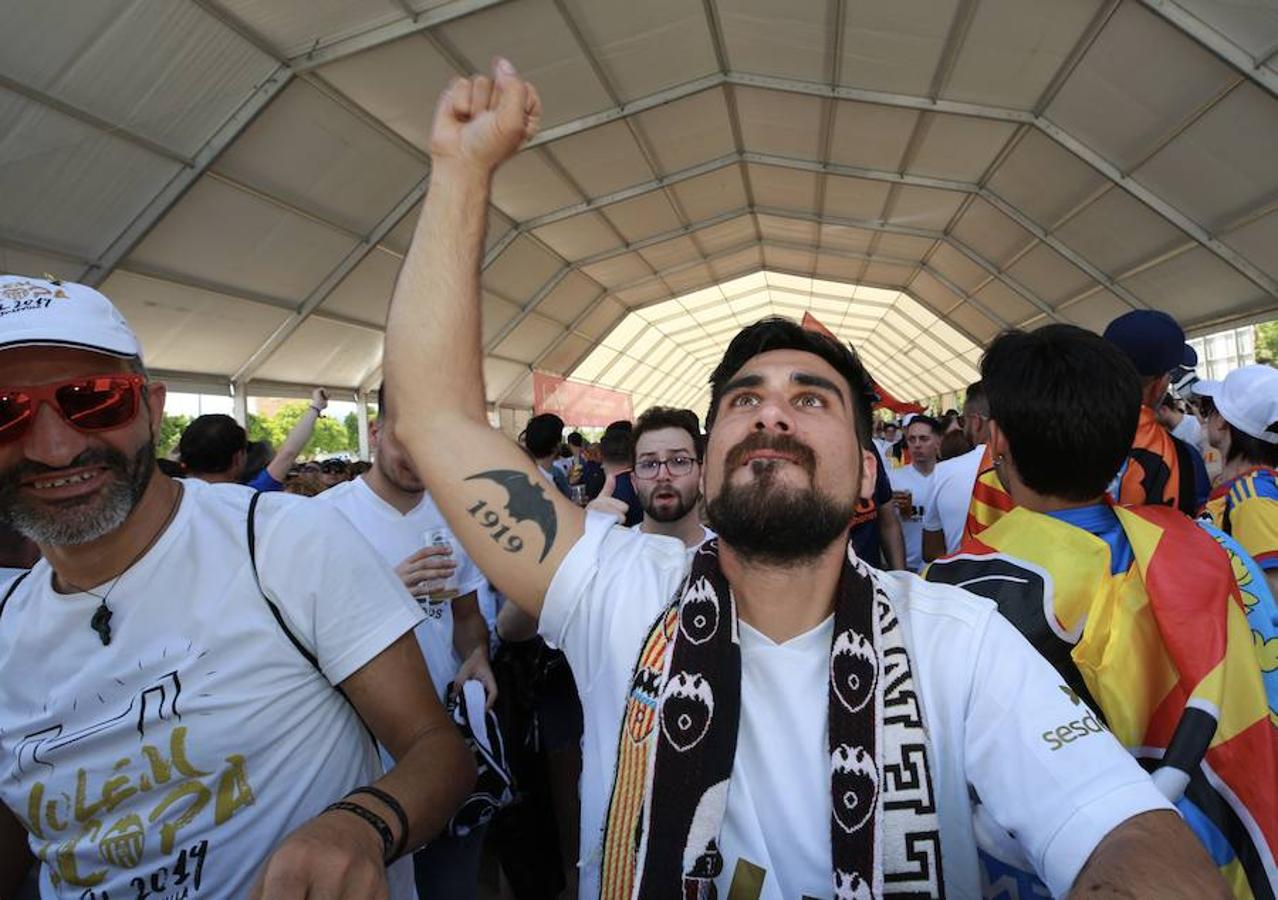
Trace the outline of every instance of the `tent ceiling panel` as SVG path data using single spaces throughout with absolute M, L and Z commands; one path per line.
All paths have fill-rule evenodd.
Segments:
M 12 3 L 5 6 L 5 38 L 4 71 L 7 76 L 46 92 L 54 93 L 59 80 L 100 36 L 110 30 L 110 25 L 126 12 L 134 0 L 104 0 L 83 6 L 65 0 L 60 4 L 49 3 L 41 4 Z M 62 26 L 55 32 L 49 32 L 50 6 L 61 6 L 55 13 Z
M 606 298 L 579 323 L 578 331 L 591 339 L 598 340 L 619 320 L 626 314 L 625 308 L 611 298 Z
M 1038 244 L 1008 268 L 1008 275 L 1053 306 L 1058 302 L 1089 288 L 1094 284 L 1088 275 L 1046 245 Z
M 1186 243 L 1187 237 L 1127 192 L 1114 187 L 1055 231 L 1061 241 L 1107 274 L 1116 277 L 1138 264 L 1154 258 Z
M 646 247 L 639 251 L 641 255 L 655 271 L 663 271 L 701 258 L 701 253 L 691 239 L 687 237 L 679 237 Z
M 496 335 L 520 313 L 520 307 L 506 300 L 484 291 L 481 297 L 481 321 L 482 339 L 486 347 L 494 339 Z
M 656 234 L 660 234 L 682 227 L 682 223 L 664 191 L 654 191 L 602 208 L 608 220 L 628 243 L 633 243 Z
M 731 210 L 739 209 L 747 203 L 741 167 L 730 166 L 674 184 L 671 189 L 680 205 L 692 220 L 701 220 Z
M 615 122 L 554 142 L 545 149 L 565 171 L 571 172 L 574 182 L 589 196 L 603 196 L 625 187 L 652 180 L 654 175 L 629 129 L 623 122 Z
M 178 164 L 121 139 L 103 133 L 79 121 L 14 94 L 0 93 L 0 233 L 27 243 L 91 259 L 103 250 L 112 237 L 124 229 L 147 200 L 178 172 Z
M 419 159 L 392 142 L 304 81 L 294 81 L 247 129 L 216 165 L 214 170 L 318 217 L 364 235 L 422 178 L 424 166 Z
M 763 246 L 764 264 L 769 267 L 796 272 L 806 272 L 810 273 L 816 268 L 816 254 L 811 250 L 793 249 L 767 244 Z
M 827 3 L 823 0 L 792 0 L 782 6 L 768 0 L 717 0 L 727 57 L 734 68 L 744 71 L 815 81 L 823 80 L 825 69 L 823 49 L 827 43 Z
M 628 286 L 632 282 L 652 275 L 652 270 L 638 253 L 628 253 L 585 266 L 581 269 L 586 275 L 603 286 L 610 289 Z
M 953 247 L 946 243 L 941 243 L 929 259 L 929 265 L 969 294 L 990 278 L 987 272 Z
M 544 356 L 541 360 L 538 368 L 545 371 L 561 374 L 570 370 L 588 353 L 592 346 L 591 342 L 584 338 L 577 335 L 569 334 Z
M 1223 236 L 1222 240 L 1251 260 L 1260 268 L 1272 277 L 1278 278 L 1278 218 L 1278 210 L 1265 215 Z
M 413 34 L 370 51 L 345 57 L 318 69 L 317 74 L 350 99 L 422 151 L 428 148 L 431 118 L 422 111 L 432 109 L 441 91 L 457 73 L 452 64 L 437 52 L 431 43 L 420 34 Z
M 1035 241 L 1034 236 L 983 199 L 974 200 L 959 220 L 952 232 L 954 236 L 993 263 L 1002 265 Z
M 543 104 L 543 126 L 548 127 L 611 107 L 610 98 L 581 51 L 568 25 L 550 0 L 521 0 L 517 3 L 505 3 L 453 21 L 438 29 L 446 42 L 457 50 L 473 69 L 486 66 L 498 54 L 510 59 L 523 75 L 537 85 Z
M 1039 131 L 1029 130 L 990 177 L 988 186 L 997 195 L 1029 216 L 1040 225 L 1049 228 L 1075 207 L 1082 198 L 1090 196 L 1108 184 L 1104 176 Z
M 758 269 L 762 266 L 762 249 L 758 246 L 753 246 L 716 259 L 710 262 L 710 267 L 717 280 L 724 281 L 747 274 Z
M 1103 290 L 1094 293 L 1067 308 L 1063 313 L 1065 319 L 1077 325 L 1099 333 L 1103 332 L 1106 326 L 1117 317 L 1131 309 L 1120 298 L 1108 291 Z
M 777 91 L 740 88 L 735 91 L 742 136 L 746 147 L 752 151 L 797 159 L 818 159 L 823 105 L 819 98 L 789 94 Z
M 84 269 L 83 263 L 70 258 L 21 249 L 0 243 L 0 272 L 12 273 L 47 274 L 66 280 L 75 280 Z
M 380 328 L 385 325 L 392 291 L 402 260 L 389 252 L 376 247 L 336 287 L 320 306 L 320 311 L 339 314 Z
M 820 226 L 820 246 L 824 249 L 830 249 L 854 253 L 865 253 L 869 248 L 871 243 L 878 232 L 868 229 L 840 225 L 824 224 Z
M 839 68 L 842 84 L 873 90 L 921 96 L 928 94 L 934 73 L 940 61 L 959 4 L 957 0 L 900 0 L 890 3 L 881 3 L 874 0 L 847 0 L 845 23 L 841 41 L 842 57 Z
M 598 213 L 590 212 L 552 223 L 534 231 L 534 235 L 556 253 L 567 260 L 574 261 L 621 247 L 622 243 L 605 218 Z
M 961 116 L 931 113 L 925 116 L 924 136 L 910 164 L 910 169 L 913 173 L 962 181 L 975 182 L 981 177 L 1018 127 L 1010 122 L 993 121 Z
M 950 310 L 946 317 L 966 334 L 983 343 L 987 343 L 1002 330 L 1000 326 L 992 321 L 974 305 L 965 303 Z
M 1034 106 L 1085 31 L 1101 4 L 1101 0 L 1075 0 L 1065 3 L 1054 0 L 985 0 L 977 6 L 943 95 L 947 98 L 1024 109 Z
M 518 221 L 526 220 L 565 206 L 580 202 L 583 198 L 536 150 L 525 150 L 506 163 L 495 176 L 492 191 L 493 204 L 508 216 Z
M 1138 3 L 1128 2 L 1120 6 L 1045 113 L 1049 118 L 1126 172 L 1196 110 L 1216 96 L 1236 77 L 1224 63 Z
M 888 233 L 880 233 L 876 252 L 900 259 L 921 260 L 935 243 L 935 239 Z
M 492 263 L 484 273 L 483 281 L 486 288 L 512 300 L 529 297 L 545 284 L 562 266 L 562 261 L 528 237 L 519 237 Z
M 667 274 L 663 279 L 668 287 L 667 295 L 671 292 L 684 292 L 698 289 L 716 280 L 716 275 L 707 265 L 699 263 Z
M 832 216 L 869 222 L 879 220 L 893 186 L 889 183 L 864 179 L 830 175 L 826 177 L 824 189 L 825 213 Z M 802 198 L 796 198 L 800 203 Z
M 147 364 L 154 368 L 229 376 L 287 317 L 288 311 L 229 296 L 117 270 L 104 282 L 102 289 L 130 321 L 143 345 Z
M 324 373 L 324 383 L 336 386 L 356 386 L 380 360 L 383 336 L 375 332 L 355 328 L 318 318 L 309 318 L 266 362 L 255 376 L 258 380 L 305 383 L 313 379 L 316 371 Z
M 576 272 L 567 274 L 546 296 L 537 308 L 538 313 L 554 319 L 566 325 L 572 322 L 593 302 L 600 296 L 600 287 L 584 276 Z
M 387 249 L 401 256 L 407 253 L 415 227 L 421 211 L 422 205 L 419 201 L 385 237 L 381 243 Z M 494 238 L 493 234 L 495 222 L 494 217 L 501 225 L 499 231 L 509 227 L 507 219 L 490 206 L 489 211 L 489 225 L 487 238 L 491 242 Z
M 252 89 L 274 70 L 276 62 L 193 4 L 176 4 L 160 0 L 141 0 L 122 9 L 112 23 L 94 34 L 56 76 L 47 80 L 44 89 L 57 98 L 154 141 L 185 156 L 193 155 Z M 9 28 L 10 9 L 6 9 L 6 74 L 14 75 L 7 62 L 18 49 Z M 79 7 L 59 20 L 62 27 L 85 11 Z M 36 39 L 34 46 L 47 46 L 47 37 Z
M 355 239 L 206 175 L 194 186 L 131 255 L 124 265 L 178 273 L 247 292 L 300 301 L 330 272 L 355 245 Z
M 844 165 L 888 171 L 898 169 L 904 153 L 921 115 L 919 111 L 864 103 L 841 101 L 835 104 L 830 161 Z
M 716 66 L 712 42 L 703 10 L 699 5 L 681 0 L 652 0 L 642 3 L 633 3 L 626 0 L 565 0 L 564 5 L 580 27 L 589 49 L 609 76 L 610 81 L 623 101 L 631 100 L 710 73 Z
M 1225 226 L 1262 202 L 1272 202 L 1278 193 L 1278 100 L 1252 84 L 1241 84 L 1138 170 L 1134 176 L 1211 231 Z M 1185 178 L 1185 172 L 1201 173 L 1199 178 Z
M 814 222 L 799 219 L 760 213 L 755 217 L 765 241 L 772 241 L 796 243 L 804 243 L 814 246 L 818 243 L 819 226 Z
M 648 136 L 657 164 L 667 173 L 681 170 L 705 161 L 728 155 L 735 150 L 726 98 L 722 88 L 701 92 L 671 103 L 659 106 L 637 115 L 634 120 L 643 133 Z M 681 0 L 681 5 L 690 6 Z
M 629 288 L 618 290 L 615 294 L 616 300 L 629 308 L 636 308 L 668 297 L 670 292 L 661 281 L 653 279 Z
M 495 402 L 520 379 L 528 373 L 527 367 L 514 362 L 487 357 L 483 360 L 483 369 L 488 402 Z
M 347 36 L 404 17 L 403 9 L 389 0 L 244 0 L 220 0 L 220 5 L 259 34 L 286 56 L 294 56 L 310 49 L 316 44 Z
M 696 231 L 696 241 L 707 253 L 711 254 L 739 246 L 754 239 L 754 220 L 748 215 L 743 215 L 736 218 Z
M 966 197 L 964 193 L 917 186 L 897 186 L 894 203 L 885 218 L 889 224 L 939 231 L 946 229 Z
M 495 349 L 495 354 L 529 364 L 533 363 L 552 343 L 555 339 L 563 334 L 563 327 L 552 321 L 537 317 L 530 317 L 523 320 Z
M 1227 313 L 1248 310 L 1263 303 L 1260 289 L 1205 249 L 1195 248 L 1172 257 L 1123 280 L 1122 284 L 1143 300 L 1175 317 L 1187 329 L 1202 321 L 1208 321 Z M 1211 298 L 1211 307 L 1204 304 L 1204 298 Z
M 753 188 L 755 202 L 760 206 L 778 209 L 794 209 L 807 210 L 815 203 L 818 185 L 818 177 L 815 173 L 773 166 L 749 165 L 747 169 L 750 182 Z
M 1278 47 L 1278 10 L 1270 4 L 1262 2 L 1237 2 L 1233 0 L 1175 0 L 1176 5 L 1184 8 L 1222 34 L 1258 60 L 1270 59 Z
M 1041 312 L 1020 294 L 1000 281 L 994 280 L 973 295 L 974 299 L 1007 322 L 1014 324 L 1021 323 Z
M 949 311 L 964 300 L 928 271 L 920 271 L 910 284 L 911 294 L 934 314 L 943 319 L 947 318 Z
M 868 282 L 904 288 L 909 282 L 916 270 L 911 267 L 876 260 L 872 260 L 866 266 L 862 277 Z

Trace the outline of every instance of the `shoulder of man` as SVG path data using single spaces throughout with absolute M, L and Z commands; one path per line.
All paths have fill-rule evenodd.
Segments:
M 922 576 L 902 571 L 885 571 L 880 573 L 882 585 L 898 614 L 914 617 L 942 618 L 971 627 L 979 627 L 997 608 L 993 601 L 950 584 L 925 580 Z

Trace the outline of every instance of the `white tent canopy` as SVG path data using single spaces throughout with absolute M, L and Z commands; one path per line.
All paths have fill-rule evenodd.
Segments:
M 622 378 L 592 355 L 629 314 L 654 327 L 671 301 L 747 275 L 759 308 L 808 307 L 817 297 L 854 298 L 858 289 L 894 298 L 872 330 L 849 330 L 885 385 L 910 400 L 963 386 L 979 348 L 1003 327 L 1065 321 L 1097 329 L 1128 308 L 1163 308 L 1195 332 L 1272 316 L 1278 305 L 1278 9 L 1265 0 L 689 0 L 103 0 L 0 3 L 6 34 L 0 77 L 0 270 L 98 283 L 136 325 L 152 367 L 194 388 L 286 394 L 316 383 L 358 392 L 377 385 L 386 305 L 428 181 L 427 130 L 434 99 L 447 80 L 505 54 L 542 90 L 545 132 L 501 172 L 494 190 L 482 287 L 489 402 L 517 410 L 531 406 L 531 370 L 583 376 L 651 400 L 695 398 L 699 370 L 680 374 L 688 389 L 667 391 L 636 365 Z

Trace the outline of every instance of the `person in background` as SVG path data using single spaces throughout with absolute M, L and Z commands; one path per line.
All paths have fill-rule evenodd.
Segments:
M 578 431 L 572 431 L 561 446 L 559 458 L 555 461 L 555 465 L 561 469 L 571 484 L 576 483 L 580 480 L 580 472 L 576 473 L 576 480 L 574 480 L 574 470 L 581 466 L 581 454 L 585 443 L 583 435 Z
M 566 498 L 571 495 L 567 476 L 554 465 L 564 426 L 563 420 L 557 415 L 550 413 L 544 413 L 532 417 L 528 422 L 521 436 L 521 442 L 545 478 L 556 486 Z
M 241 482 L 246 483 L 252 482 L 269 464 L 276 454 L 269 440 L 264 439 L 257 441 L 248 441 L 246 447 L 246 453 Z
M 643 521 L 636 527 L 644 533 L 665 535 L 680 540 L 691 552 L 715 535 L 702 524 L 700 483 L 703 440 L 697 415 L 692 410 L 653 406 L 638 418 L 633 433 L 633 482 L 644 512 Z
M 372 545 L 420 606 L 426 617 L 414 630 L 433 683 L 443 701 L 450 685 L 456 692 L 464 682 L 474 678 L 483 684 L 490 709 L 495 701 L 497 689 L 489 658 L 489 633 L 478 604 L 477 592 L 484 588 L 486 578 L 452 538 L 445 521 L 397 439 L 395 408 L 383 384 L 378 393 L 378 418 L 369 429 L 374 451 L 373 467 L 364 477 L 332 486 L 317 498 L 317 502 L 334 506 Z M 467 900 L 476 896 L 485 826 L 458 837 L 443 835 L 413 856 L 416 882 L 420 896 Z M 434 542 L 440 535 L 447 543 Z
M 935 419 L 922 414 L 913 416 L 905 429 L 905 439 L 910 452 L 910 464 L 889 470 L 889 475 L 893 492 L 893 499 L 901 518 L 905 551 L 905 569 L 918 573 L 923 565 L 922 548 L 923 520 L 933 501 L 933 479 L 940 447 L 939 424 Z
M 1185 342 L 1185 334 L 1175 319 L 1163 311 L 1143 309 L 1131 311 L 1113 320 L 1105 329 L 1104 337 L 1124 353 L 1134 365 L 1142 380 L 1142 406 L 1131 453 L 1108 491 L 1114 502 L 1124 506 L 1161 505 L 1177 509 L 1193 517 L 1210 490 L 1210 485 L 1201 483 L 1207 476 L 1200 459 L 1196 462 L 1188 444 L 1173 437 L 1158 421 L 1154 411 L 1168 392 L 1172 372 L 1182 367 L 1192 368 L 1197 365 L 1197 353 Z
M 992 463 L 986 450 L 989 434 L 990 409 L 983 387 L 979 381 L 968 386 L 963 407 L 963 436 L 972 449 L 961 455 L 949 458 L 936 467 L 933 478 L 933 501 L 923 520 L 923 560 L 929 562 L 956 551 L 963 540 L 974 498 L 974 492 L 979 476 L 984 472 L 992 472 Z
M 189 424 L 179 440 L 178 455 L 188 475 L 210 483 L 240 483 L 245 481 L 245 466 L 248 450 L 247 433 L 230 415 L 210 414 L 199 417 Z M 249 486 L 259 491 L 280 491 L 290 469 L 313 433 L 315 425 L 329 402 L 324 389 L 317 388 L 313 391 L 311 402 L 268 465 L 248 482 Z
M 298 471 L 286 479 L 283 491 L 289 494 L 306 497 L 316 497 L 328 490 L 328 486 L 323 482 L 318 474 L 307 471 Z
M 1152 773 L 1154 784 L 1176 805 L 1239 897 L 1275 896 L 1278 875 L 1268 863 L 1278 845 L 1278 729 L 1272 721 L 1235 566 L 1212 535 L 1177 510 L 1163 505 L 1117 507 L 1107 495 L 1107 486 L 1128 457 L 1143 407 L 1143 380 L 1125 355 L 1098 335 L 1072 325 L 1054 324 L 1029 332 L 1006 331 L 993 342 L 980 362 L 992 417 L 989 448 L 1013 506 L 977 536 L 964 541 L 957 556 L 930 565 L 928 580 L 970 589 L 997 602 L 1000 611 L 1055 668 L 1078 711 L 1065 727 L 1040 736 L 1054 754 L 1107 729 Z M 1006 873 L 995 865 L 987 873 L 987 883 L 1000 883 Z M 1148 885 L 1135 896 L 1162 896 Z M 995 853 L 1010 865 L 1016 853 Z M 1019 896 L 1038 896 L 1027 885 Z
M 338 458 L 329 458 L 320 463 L 320 480 L 328 489 L 349 481 L 349 468 L 345 460 Z
M 1186 402 L 1170 392 L 1163 397 L 1155 411 L 1158 422 L 1171 433 L 1173 437 L 1185 442 L 1192 448 L 1200 451 L 1205 441 L 1205 432 L 1201 422 Z
M 945 432 L 941 440 L 939 452 L 939 461 L 946 461 L 964 455 L 974 448 L 960 427 L 956 429 L 951 429 Z
M 15 577 L 26 572 L 38 562 L 41 556 L 39 548 L 33 541 L 6 523 L 0 520 L 0 590 Z
M 631 467 L 633 463 L 633 446 L 631 425 L 627 421 L 624 428 L 616 426 L 614 422 L 600 439 L 600 447 L 603 473 L 606 479 L 611 479 L 614 486 L 611 492 L 612 497 L 625 504 L 627 509 L 623 524 L 627 527 L 633 527 L 643 522 L 644 510 L 631 477 Z M 599 492 L 589 498 L 595 500 Z M 600 485 L 600 493 L 605 485 Z
M 1233 536 L 1262 569 L 1273 593 L 1278 596 L 1278 370 L 1264 365 L 1251 365 L 1234 370 L 1222 381 L 1198 381 L 1193 388 L 1205 411 L 1208 441 L 1221 453 L 1224 463 L 1219 485 L 1212 492 L 1202 511 L 1218 528 Z

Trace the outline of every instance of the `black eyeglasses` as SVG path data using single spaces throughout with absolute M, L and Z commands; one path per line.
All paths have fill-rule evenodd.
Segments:
M 685 456 L 676 456 L 666 460 L 646 459 L 637 461 L 633 470 L 636 477 L 645 480 L 655 479 L 659 474 L 663 465 L 671 477 L 679 477 L 689 474 L 698 460 Z

